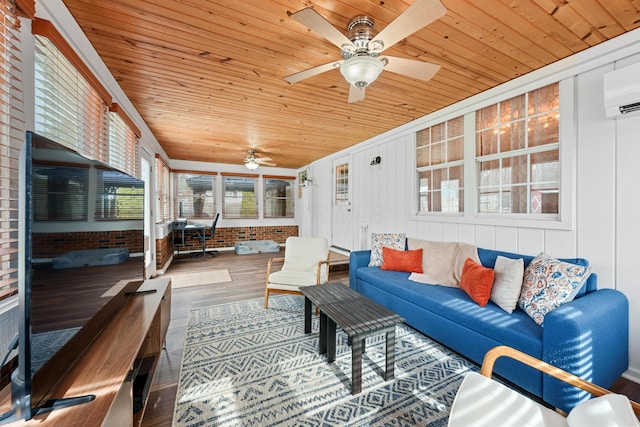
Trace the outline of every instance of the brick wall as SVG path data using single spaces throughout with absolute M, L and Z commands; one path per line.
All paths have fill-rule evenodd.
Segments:
M 272 240 L 278 243 L 284 244 L 288 236 L 298 236 L 298 226 L 253 226 L 249 227 L 220 227 L 216 228 L 214 238 L 207 241 L 207 248 L 219 248 L 234 247 L 236 242 L 255 240 Z M 184 246 L 179 249 L 188 251 L 193 250 L 199 250 L 203 247 L 201 240 L 195 239 L 195 232 L 186 231 Z M 181 231 L 175 229 L 173 233 L 176 239 L 181 240 Z M 158 248 L 158 242 L 155 247 Z
M 173 249 L 172 244 L 172 238 L 171 234 L 170 234 L 161 239 L 156 239 L 156 267 L 157 271 L 161 271 L 166 265 L 170 261 Z
M 89 249 L 124 248 L 128 248 L 131 253 L 142 253 L 144 248 L 143 237 L 143 232 L 140 230 L 125 230 L 121 231 L 79 232 L 47 233 L 33 233 L 32 255 L 34 259 L 43 258 L 53 258 L 71 251 Z

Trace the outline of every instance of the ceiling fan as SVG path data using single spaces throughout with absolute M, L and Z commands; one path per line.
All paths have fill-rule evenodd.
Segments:
M 245 165 L 248 169 L 253 170 L 257 169 L 260 165 L 267 166 L 276 166 L 276 164 L 271 161 L 272 159 L 268 157 L 258 157 L 254 149 L 250 149 L 247 156 L 244 159 Z
M 339 48 L 343 59 L 308 69 L 285 77 L 289 83 L 295 83 L 310 77 L 338 68 L 350 86 L 348 103 L 363 101 L 365 96 L 365 87 L 375 81 L 383 69 L 424 81 L 430 80 L 441 67 L 438 65 L 415 60 L 390 56 L 379 57 L 381 53 L 391 46 L 446 14 L 447 8 L 438 0 L 417 0 L 379 33 L 374 32 L 374 21 L 369 16 L 357 16 L 348 23 L 346 36 L 312 8 L 306 8 L 292 14 L 292 18 L 325 38 Z

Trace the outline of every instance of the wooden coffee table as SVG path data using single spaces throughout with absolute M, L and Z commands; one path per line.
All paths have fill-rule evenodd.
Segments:
M 395 355 L 395 325 L 405 321 L 403 317 L 374 302 L 341 283 L 335 282 L 322 285 L 309 286 L 300 288 L 305 297 L 305 333 L 311 333 L 311 309 L 313 303 L 319 308 L 320 314 L 319 349 L 320 354 L 327 354 L 327 360 L 329 364 L 335 360 L 336 344 L 336 327 L 340 326 L 347 335 L 352 349 L 352 394 L 360 393 L 362 388 L 362 354 L 365 350 L 365 339 L 370 336 L 378 334 L 386 334 L 386 362 L 384 380 L 388 381 L 394 377 Z

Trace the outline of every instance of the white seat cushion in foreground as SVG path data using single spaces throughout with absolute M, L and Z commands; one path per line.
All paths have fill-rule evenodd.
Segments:
M 586 427 L 590 426 L 607 427 L 635 427 L 640 426 L 640 423 L 633 410 L 628 398 L 626 396 L 618 394 L 608 394 L 591 399 L 576 406 L 568 415 L 567 419 L 569 427 Z
M 507 426 L 530 427 L 568 427 L 566 418 L 552 410 L 543 406 L 498 382 L 481 375 L 475 372 L 471 372 L 465 376 L 451 408 L 448 424 L 449 427 L 490 427 Z

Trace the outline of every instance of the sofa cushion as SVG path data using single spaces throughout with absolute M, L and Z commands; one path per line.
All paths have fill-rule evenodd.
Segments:
M 490 297 L 491 301 L 508 313 L 512 313 L 516 306 L 519 298 L 523 282 L 524 268 L 524 262 L 522 258 L 514 259 L 498 256 L 495 263 L 494 270 L 494 281 Z
M 463 268 L 460 283 L 460 288 L 471 297 L 472 300 L 482 307 L 486 306 L 491 294 L 491 290 L 494 280 L 494 273 L 493 269 L 485 267 L 478 263 L 474 262 L 471 258 L 467 258 Z
M 383 256 L 383 262 L 381 268 L 383 270 L 388 270 L 404 272 L 411 272 L 422 273 L 422 249 L 412 250 L 397 250 L 385 247 L 382 248 Z
M 374 267 L 359 267 L 356 272 L 358 286 L 373 286 L 404 300 L 408 303 L 426 310 L 485 336 L 489 336 L 498 341 L 518 349 L 539 358 L 542 358 L 542 328 L 533 321 L 524 311 L 517 309 L 510 315 L 491 302 L 484 307 L 479 306 L 469 298 L 465 292 L 458 288 L 424 284 L 407 280 L 410 273 L 387 271 Z
M 406 245 L 406 237 L 405 233 L 371 233 L 372 244 L 370 257 L 369 266 L 382 266 L 383 260 L 382 247 L 386 247 L 397 250 L 404 250 Z
M 572 264 L 550 257 L 544 253 L 540 253 L 527 267 L 524 274 L 523 285 L 518 303 L 520 307 L 540 325 L 544 324 L 544 316 L 561 305 L 573 300 L 577 293 L 583 286 L 591 271 L 589 267 Z
M 477 249 L 479 260 L 486 267 L 494 268 L 498 256 L 501 256 L 513 259 L 523 259 L 525 269 L 534 258 L 534 256 L 524 255 L 509 252 L 480 248 Z M 587 279 L 584 286 L 579 290 L 575 297 L 578 298 L 586 294 L 597 290 L 597 278 L 596 274 L 591 274 Z M 588 260 L 581 258 L 558 258 L 561 261 L 581 266 L 589 266 Z
M 423 276 L 412 275 L 411 279 L 423 283 L 434 283 L 446 286 L 458 286 L 460 281 L 463 266 L 466 259 L 470 258 L 479 263 L 476 247 L 465 243 L 455 242 L 439 242 L 408 238 L 407 245 L 410 250 L 422 248 L 423 252 L 422 269 Z

